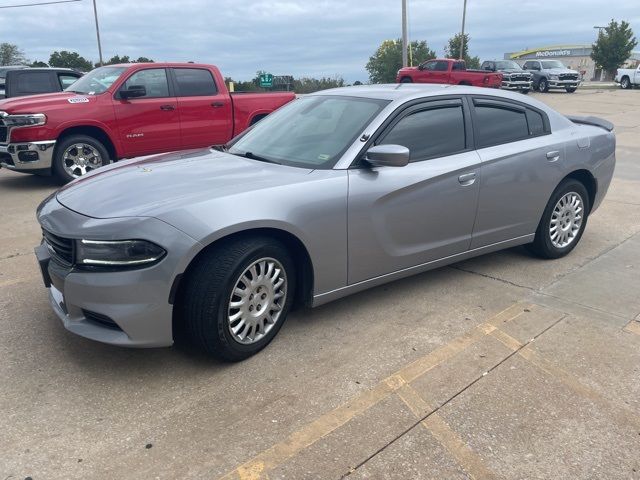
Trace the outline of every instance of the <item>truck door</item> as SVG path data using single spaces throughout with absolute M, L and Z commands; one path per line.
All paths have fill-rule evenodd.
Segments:
M 171 151 L 180 149 L 180 134 L 179 113 L 177 109 L 177 101 L 170 88 L 166 68 L 150 68 L 134 72 L 124 83 L 116 94 L 114 100 L 115 115 L 118 120 L 118 128 L 124 156 L 129 157 Z M 128 89 L 132 86 L 144 87 L 146 92 L 144 96 L 124 100 L 118 93 L 124 89 Z
M 171 72 L 175 85 L 180 119 L 182 148 L 197 148 L 223 144 L 229 141 L 233 133 L 233 106 L 229 93 L 217 86 L 211 71 L 205 68 L 172 68 Z
M 418 76 L 418 82 L 423 83 L 439 83 L 444 84 L 448 83 L 449 78 L 449 74 L 448 70 L 450 62 L 441 60 L 430 60 L 423 64 L 423 67 Z

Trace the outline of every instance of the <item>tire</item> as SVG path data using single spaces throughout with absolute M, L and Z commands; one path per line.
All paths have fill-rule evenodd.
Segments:
M 519 91 L 521 92 L 521 93 L 525 95 L 526 95 L 531 91 L 528 89 L 524 89 Z
M 85 174 L 87 172 L 110 163 L 109 155 L 105 146 L 99 141 L 91 136 L 83 135 L 70 135 L 62 139 L 58 142 L 54 151 L 52 168 L 53 172 L 62 182 L 66 183 Z M 81 162 L 86 165 L 77 167 L 73 169 L 74 162 L 71 157 L 76 157 L 78 162 L 83 161 Z M 79 146 L 83 146 L 81 154 L 78 150 Z M 71 173 L 75 170 L 76 174 Z
M 201 350 L 223 361 L 235 362 L 245 359 L 257 353 L 271 342 L 282 326 L 291 307 L 294 298 L 296 273 L 294 263 L 284 244 L 269 237 L 260 236 L 229 241 L 215 247 L 201 258 L 189 273 L 180 297 L 179 318 L 187 338 Z M 262 334 L 258 325 L 252 324 L 256 318 L 266 319 L 267 314 L 273 323 L 263 320 Z M 276 274 L 279 265 L 281 271 L 275 279 L 276 284 L 270 283 L 269 276 Z M 237 289 L 250 291 L 242 296 L 231 293 Z M 238 335 L 244 333 L 244 343 L 231 329 L 237 329 Z M 259 304 L 259 297 L 267 298 L 268 304 Z M 233 307 L 240 302 L 245 302 L 242 308 Z M 273 272 L 265 278 L 260 275 L 266 272 Z M 263 312 L 260 317 L 254 316 L 257 311 Z M 284 278 L 284 282 L 278 288 L 277 283 Z M 239 319 L 230 320 L 239 315 Z
M 413 80 L 409 77 L 403 77 L 400 81 L 400 83 L 413 83 Z
M 625 76 L 621 79 L 621 80 L 620 84 L 622 89 L 631 89 L 632 87 L 629 77 Z
M 536 232 L 534 240 L 528 247 L 530 251 L 541 258 L 550 259 L 560 258 L 571 252 L 579 242 L 586 226 L 591 205 L 586 187 L 580 181 L 573 179 L 566 179 L 555 189 L 544 211 Z M 557 209 L 563 210 L 559 202 L 572 196 L 577 196 L 581 206 L 579 227 L 576 223 L 576 217 L 572 217 L 571 208 L 568 209 L 568 216 L 559 215 L 553 211 Z M 560 224 L 555 226 L 555 231 L 569 235 L 573 235 L 570 239 L 568 244 L 564 245 L 559 241 L 562 237 L 556 236 L 555 241 L 552 237 L 553 231 L 552 219 Z M 566 205 L 570 207 L 571 201 Z
M 538 91 L 542 93 L 547 93 L 549 89 L 548 81 L 543 77 L 542 79 L 541 77 L 538 83 Z
M 575 87 L 568 87 L 565 89 L 567 93 L 573 93 L 578 89 Z

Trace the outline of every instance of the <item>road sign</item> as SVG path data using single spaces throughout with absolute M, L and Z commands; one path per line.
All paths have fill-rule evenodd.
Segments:
M 269 73 L 265 73 L 260 75 L 260 87 L 265 88 L 271 88 L 273 85 L 273 75 Z

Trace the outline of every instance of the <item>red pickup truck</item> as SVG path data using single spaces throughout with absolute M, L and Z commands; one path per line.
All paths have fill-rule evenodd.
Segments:
M 451 59 L 435 59 L 426 61 L 415 67 L 406 67 L 399 70 L 397 74 L 396 81 L 400 83 L 430 83 L 464 85 L 469 85 L 483 87 L 500 88 L 502 80 L 502 74 L 478 70 L 467 70 L 464 61 Z
M 145 64 L 125 64 L 100 67 L 85 75 L 62 92 L 21 98 L 0 100 L 0 165 L 16 171 L 56 175 L 65 182 L 114 160 L 171 151 L 204 147 L 223 144 L 279 107 L 295 98 L 294 93 L 244 93 L 230 94 L 217 66 L 187 63 L 149 63 Z

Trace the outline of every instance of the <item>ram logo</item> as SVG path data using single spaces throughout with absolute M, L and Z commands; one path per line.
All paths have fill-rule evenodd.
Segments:
M 133 134 L 128 134 L 127 133 L 126 138 L 130 139 L 144 137 L 144 133 L 131 133 Z

